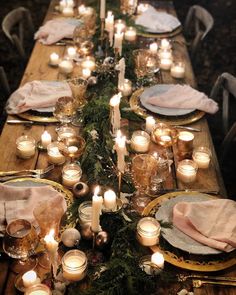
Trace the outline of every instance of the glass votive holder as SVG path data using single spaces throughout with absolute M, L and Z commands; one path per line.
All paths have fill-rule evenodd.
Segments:
M 160 61 L 160 67 L 162 70 L 166 70 L 166 71 L 170 70 L 172 63 L 172 58 L 161 58 Z
M 197 176 L 198 165 L 193 161 L 187 159 L 180 162 L 179 163 L 177 169 L 177 178 L 180 180 L 184 183 L 191 183 L 195 181 Z
M 68 74 L 72 73 L 73 69 L 73 64 L 71 60 L 62 60 L 59 64 L 59 72 L 63 74 Z
M 178 133 L 177 143 L 178 151 L 181 152 L 191 153 L 193 150 L 193 146 L 194 134 L 188 131 L 182 131 Z
M 20 136 L 16 141 L 16 154 L 19 158 L 24 159 L 28 159 L 34 156 L 35 155 L 36 147 L 36 143 L 34 138 L 30 136 L 26 135 L 22 135 L 24 136 Z
M 159 239 L 160 233 L 161 228 L 159 223 L 155 218 L 151 217 L 145 217 L 141 219 L 140 219 L 137 225 L 137 239 L 141 245 L 146 246 L 153 246 L 159 243 Z
M 169 147 L 176 143 L 177 139 L 178 133 L 177 129 L 167 124 L 163 123 L 158 123 L 153 131 L 152 130 L 151 136 L 152 140 L 156 143 L 160 145 L 165 147 Z
M 162 59 L 172 59 L 172 50 L 170 49 L 160 49 L 159 52 L 159 58 Z
M 94 70 L 96 66 L 95 62 L 95 58 L 91 56 L 87 56 L 81 61 L 81 65 L 82 69 L 90 69 L 92 71 Z
M 128 79 L 124 79 L 124 81 L 123 85 L 119 86 L 118 89 L 122 94 L 122 96 L 127 96 L 131 95 L 132 91 L 132 82 Z
M 164 38 L 164 39 L 161 40 L 160 47 L 162 49 L 171 49 L 171 44 L 169 40 Z
M 80 166 L 81 165 L 79 165 L 75 163 L 71 163 L 73 164 L 68 164 L 63 167 L 62 174 L 62 184 L 68 187 L 73 187 L 75 183 L 79 182 L 81 178 L 82 174 L 82 170 Z
M 68 138 L 76 136 L 76 132 L 75 129 L 72 128 L 72 127 L 62 126 L 64 127 L 60 127 L 57 132 L 58 136 L 58 141 L 62 141 Z
M 47 150 L 48 158 L 49 162 L 56 165 L 60 165 L 64 163 L 65 162 L 65 158 L 63 154 L 61 154 L 60 149 L 61 151 L 64 147 L 64 144 L 63 144 L 59 142 L 53 142 L 47 146 Z
M 150 143 L 150 137 L 148 133 L 144 131 L 137 131 L 133 132 L 131 140 L 131 148 L 136 152 L 140 153 L 144 153 L 148 152 Z
M 79 219 L 79 223 L 81 227 L 82 227 L 87 224 L 91 224 L 92 220 L 92 202 L 90 201 L 85 201 L 81 203 L 78 209 Z
M 121 32 L 119 33 L 125 32 L 126 27 L 126 23 L 125 21 L 121 19 L 117 19 L 114 23 L 114 26 L 115 32 Z
M 62 258 L 62 264 L 63 276 L 66 280 L 71 281 L 81 281 L 86 276 L 87 270 L 87 258 L 84 252 L 83 252 L 79 250 L 71 250 L 67 252 L 66 252 Z
M 131 42 L 132 42 L 136 41 L 137 35 L 137 30 L 133 27 L 128 27 L 125 32 L 125 40 Z
M 207 169 L 209 167 L 211 156 L 211 152 L 209 148 L 201 146 L 202 147 L 198 147 L 193 150 L 193 154 L 192 157 L 195 163 L 197 163 L 198 167 L 199 168 L 203 169 Z
M 171 68 L 170 72 L 172 77 L 179 79 L 180 79 L 184 78 L 185 74 L 185 64 L 182 62 L 173 62 Z
M 35 285 L 34 285 L 26 289 L 24 294 L 27 295 L 38 295 L 36 294 L 45 295 L 51 295 L 52 293 L 50 289 L 47 285 L 43 284 L 37 284 Z

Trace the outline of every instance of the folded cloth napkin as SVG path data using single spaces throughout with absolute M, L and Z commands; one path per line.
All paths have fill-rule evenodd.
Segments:
M 201 202 L 181 202 L 175 205 L 173 209 L 173 224 L 180 230 L 197 241 L 208 246 L 222 251 L 229 252 L 236 248 L 236 202 L 231 200 L 221 199 L 216 200 L 212 200 Z
M 12 221 L 18 219 L 25 219 L 31 222 L 35 225 L 37 224 L 34 217 L 33 212 L 34 208 L 41 202 L 45 202 L 48 200 L 57 200 L 57 206 L 63 205 L 62 206 L 65 213 L 67 207 L 63 195 L 50 186 L 46 185 L 37 187 L 19 187 L 0 184 L 0 230 L 4 230 L 6 225 Z
M 12 93 L 7 102 L 6 106 L 6 110 L 8 114 L 16 114 L 24 112 L 30 109 L 45 108 L 55 106 L 56 101 L 61 97 L 66 96 L 72 96 L 72 92 L 70 87 L 67 82 L 52 81 L 40 81 L 34 80 L 36 81 L 29 82 Z
M 64 38 L 72 38 L 75 27 L 81 24 L 81 21 L 76 19 L 70 18 L 58 18 L 60 19 L 56 19 L 48 21 L 42 26 L 39 29 L 34 35 L 34 39 L 38 39 L 42 44 L 49 45 L 55 43 Z
M 192 109 L 192 108 L 204 111 L 205 112 L 213 114 L 218 111 L 218 104 L 213 100 L 209 98 L 203 93 L 198 91 L 187 85 L 171 85 L 167 91 L 162 94 L 158 94 L 157 96 L 151 96 L 146 99 L 146 103 L 147 103 L 161 107 L 169 108 L 188 109 Z
M 181 25 L 181 24 L 177 18 L 172 15 L 165 12 L 159 11 L 157 11 L 154 7 L 150 6 L 147 10 L 137 17 L 135 21 L 136 25 L 140 25 L 144 27 L 145 27 L 151 31 L 162 33 L 163 32 L 169 32 L 175 29 L 179 26 Z

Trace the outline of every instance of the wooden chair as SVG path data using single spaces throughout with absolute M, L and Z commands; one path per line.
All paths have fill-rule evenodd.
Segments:
M 0 67 L 0 85 L 1 87 L 4 91 L 7 97 L 8 96 L 9 96 L 11 92 L 10 89 L 8 81 L 4 68 L 1 65 Z
M 221 167 L 224 167 L 224 162 L 227 157 L 228 159 L 229 152 L 232 148 L 233 149 L 235 154 L 235 148 L 236 142 L 235 144 L 236 132 L 236 122 L 234 122 L 234 123 L 229 130 L 226 135 L 221 145 L 220 149 L 219 162 Z M 233 159 L 229 159 L 232 161 L 233 161 Z
M 236 98 L 236 77 L 235 77 L 228 73 L 222 73 L 217 79 L 212 89 L 210 96 L 213 99 L 222 103 L 222 120 L 223 136 L 227 136 L 226 135 L 229 130 L 229 120 L 230 100 L 230 94 Z
M 194 62 L 196 58 L 196 54 L 200 47 L 200 45 L 206 36 L 212 28 L 214 24 L 214 20 L 211 14 L 204 8 L 198 5 L 195 5 L 191 6 L 187 14 L 185 21 L 184 28 L 184 32 L 186 36 L 190 36 L 192 40 L 190 43 L 190 55 L 193 62 Z
M 19 53 L 22 58 L 25 58 L 26 56 L 24 45 L 24 39 L 25 31 L 26 27 L 32 35 L 34 31 L 34 28 L 30 12 L 29 10 L 23 7 L 19 7 L 9 12 L 4 18 L 2 22 L 2 29 L 6 36 L 17 49 Z

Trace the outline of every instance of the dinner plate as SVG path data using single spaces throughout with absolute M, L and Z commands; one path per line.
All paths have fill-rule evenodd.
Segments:
M 167 241 L 173 246 L 184 251 L 186 251 L 192 254 L 199 254 L 204 255 L 217 254 L 221 253 L 221 251 L 202 244 L 193 239 L 181 231 L 173 225 L 172 228 L 162 228 L 162 232 L 163 238 Z M 173 208 L 177 203 L 182 202 L 198 202 L 207 201 L 213 198 L 204 194 L 200 194 L 198 195 L 180 195 L 174 198 L 165 201 L 161 203 L 161 205 L 155 215 L 158 220 L 162 220 L 166 222 L 172 223 L 173 219 Z
M 168 91 L 170 88 L 176 86 L 173 84 L 162 84 L 160 85 L 155 85 L 145 89 L 141 95 L 140 97 L 140 101 L 143 106 L 148 110 L 154 113 L 167 116 L 182 116 L 188 114 L 189 114 L 195 110 L 196 109 L 187 109 L 169 108 L 165 108 L 154 105 L 151 104 L 147 102 L 148 98 L 162 94 Z

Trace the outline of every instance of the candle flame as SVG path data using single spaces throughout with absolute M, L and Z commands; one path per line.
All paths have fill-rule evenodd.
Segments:
M 45 236 L 44 241 L 47 243 L 52 242 L 50 241 L 54 240 L 55 229 L 54 231 L 54 229 L 51 229 L 48 235 Z
M 94 193 L 94 195 L 96 195 L 97 196 L 99 192 L 100 188 L 99 186 L 96 186 Z

